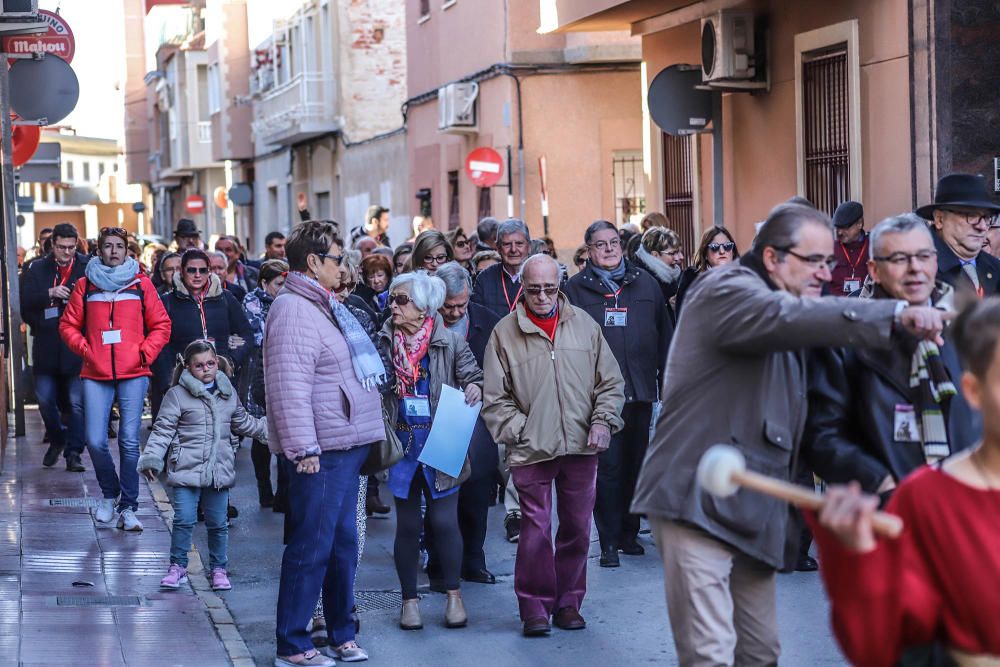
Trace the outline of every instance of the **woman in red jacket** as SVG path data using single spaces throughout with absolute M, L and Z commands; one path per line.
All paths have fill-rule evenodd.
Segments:
M 904 664 L 956 665 L 1000 665 L 1000 533 L 997 522 L 1000 506 L 1000 301 L 992 299 L 980 302 L 956 321 L 953 336 L 963 367 L 962 391 L 969 403 L 982 412 L 985 432 L 981 444 L 944 460 L 940 465 L 922 468 L 903 481 L 893 495 L 887 509 L 903 518 L 905 529 L 897 540 L 875 540 L 870 519 L 879 499 L 861 494 L 859 484 L 831 489 L 815 535 L 822 562 L 822 573 L 831 599 L 834 631 L 850 663 L 864 667 L 890 667 L 909 651 Z
M 138 489 L 139 430 L 151 364 L 170 337 L 170 320 L 152 283 L 128 253 L 127 231 L 120 228 L 103 228 L 98 239 L 99 256 L 87 264 L 86 279 L 77 281 L 60 322 L 60 334 L 70 349 L 84 360 L 82 369 L 85 423 L 85 439 L 103 496 L 95 512 L 95 520 L 108 524 L 119 512 L 118 528 L 140 532 L 143 526 L 136 517 Z M 118 440 L 120 471 L 116 473 L 107 438 L 110 410 L 117 396 L 121 417 Z

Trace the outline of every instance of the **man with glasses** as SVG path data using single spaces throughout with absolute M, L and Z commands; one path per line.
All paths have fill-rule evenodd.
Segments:
M 20 288 L 22 315 L 32 334 L 32 367 L 40 413 L 49 436 L 50 445 L 43 458 L 43 466 L 52 467 L 63 453 L 66 469 L 72 472 L 84 472 L 81 458 L 85 445 L 84 432 L 83 387 L 80 377 L 82 362 L 60 338 L 59 322 L 76 281 L 83 277 L 89 257 L 77 251 L 79 238 L 76 228 L 68 223 L 59 223 L 51 231 L 51 253 L 30 265 L 22 274 Z M 64 416 L 59 405 L 69 407 L 68 428 L 64 425 Z
M 653 403 L 659 400 L 660 383 L 673 331 L 673 326 L 663 294 L 655 278 L 635 264 L 625 260 L 618 231 L 611 222 L 600 220 L 590 225 L 584 235 L 589 261 L 586 267 L 568 281 L 564 291 L 571 303 L 584 311 L 600 325 L 604 336 L 618 363 L 625 382 L 625 405 L 622 411 L 624 427 L 613 439 L 610 448 L 599 455 L 595 517 L 601 548 L 600 567 L 619 567 L 619 552 L 634 556 L 644 555 L 645 549 L 639 541 L 640 518 L 628 513 L 639 472 L 648 445 Z
M 831 348 L 813 351 L 809 363 L 809 408 L 802 453 L 816 473 L 827 482 L 842 484 L 857 480 L 865 492 L 887 496 L 903 478 L 924 464 L 930 464 L 977 443 L 982 434 L 981 418 L 967 404 L 957 381 L 962 374 L 957 354 L 947 336 L 942 346 L 901 335 L 890 349 Z M 909 305 L 953 310 L 954 289 L 937 278 L 938 256 L 932 235 L 924 220 L 912 213 L 883 220 L 871 232 L 871 256 L 866 266 L 872 280 L 862 292 L 861 299 L 905 301 Z
M 938 258 L 938 278 L 956 288 L 959 292 L 970 291 L 981 297 L 995 294 L 1000 288 L 1000 260 L 983 250 L 990 227 L 996 220 L 1000 208 L 988 195 L 984 178 L 978 175 L 964 174 L 951 174 L 941 178 L 937 185 L 934 203 L 918 208 L 915 213 L 931 222 Z
M 806 415 L 806 349 L 835 346 L 886 348 L 895 343 L 894 331 L 938 343 L 948 315 L 932 307 L 894 299 L 819 298 L 835 264 L 833 226 L 828 215 L 801 204 L 784 203 L 773 210 L 757 235 L 752 251 L 731 264 L 709 271 L 692 285 L 683 317 L 679 319 L 664 382 L 663 410 L 639 478 L 631 511 L 649 516 L 664 565 L 668 611 L 681 665 L 777 665 L 780 651 L 776 625 L 775 572 L 784 565 L 789 512 L 783 502 L 744 490 L 727 499 L 711 497 L 697 484 L 695 471 L 706 449 L 719 442 L 739 447 L 754 470 L 787 481 L 796 461 Z
M 586 592 L 586 574 L 598 463 L 595 454 L 608 449 L 613 433 L 621 429 L 624 383 L 619 367 L 597 323 L 559 292 L 560 271 L 556 261 L 540 253 L 524 261 L 521 270 L 523 293 L 514 309 L 495 328 L 485 351 L 483 419 L 496 441 L 504 446 L 514 483 L 522 499 L 523 519 L 515 564 L 514 585 L 525 636 L 541 636 L 550 633 L 550 619 L 559 628 L 576 631 L 587 626 L 579 610 Z M 552 484 L 556 487 L 559 527 L 553 546 L 552 527 Z

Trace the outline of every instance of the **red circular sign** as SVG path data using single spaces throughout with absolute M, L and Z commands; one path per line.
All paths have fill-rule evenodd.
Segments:
M 501 181 L 503 170 L 503 160 L 501 156 L 496 150 L 486 147 L 481 147 L 472 151 L 467 157 L 465 165 L 468 174 L 475 185 L 482 188 L 492 187 Z
M 184 205 L 186 212 L 193 214 L 202 213 L 205 209 L 205 199 L 199 195 L 191 195 L 185 199 Z
M 12 161 L 15 168 L 28 162 L 37 150 L 40 143 L 41 129 L 38 125 L 30 126 L 25 126 L 14 126 L 12 130 Z
M 17 54 L 29 54 L 38 52 L 58 56 L 70 64 L 75 54 L 75 40 L 72 30 L 68 24 L 59 14 L 46 10 L 38 10 L 38 20 L 46 24 L 48 28 L 47 32 L 36 34 L 10 36 L 3 39 L 3 48 L 6 53 Z

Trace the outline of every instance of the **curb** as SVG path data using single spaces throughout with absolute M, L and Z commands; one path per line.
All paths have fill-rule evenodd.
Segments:
M 211 590 L 211 586 L 205 573 L 205 567 L 197 547 L 193 543 L 189 556 L 188 578 L 195 593 L 206 606 L 212 623 L 234 667 L 254 667 L 255 664 L 251 653 L 239 632 L 231 613 L 225 603 L 224 599 Z M 169 531 L 172 532 L 173 509 L 168 496 L 160 481 L 150 482 L 146 480 L 157 508 Z

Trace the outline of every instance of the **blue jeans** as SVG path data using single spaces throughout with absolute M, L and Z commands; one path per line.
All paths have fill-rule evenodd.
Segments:
M 64 455 L 82 455 L 85 446 L 84 432 L 83 385 L 79 376 L 43 374 L 35 372 L 35 392 L 38 400 L 39 410 L 52 445 L 64 448 Z M 70 410 L 68 430 L 63 424 L 59 401 L 61 391 L 65 392 Z
M 104 499 L 120 499 L 117 506 L 118 512 L 128 508 L 136 510 L 138 506 L 139 475 L 137 469 L 139 454 L 139 435 L 144 399 L 148 383 L 147 376 L 124 380 L 108 381 L 83 380 L 86 443 Z M 117 475 L 108 444 L 108 431 L 110 412 L 117 394 L 120 413 L 118 440 L 120 471 Z
M 325 452 L 320 456 L 320 471 L 313 474 L 297 473 L 295 464 L 280 456 L 279 464 L 285 466 L 288 474 L 288 511 L 286 515 L 288 541 L 283 555 L 277 607 L 277 655 L 290 656 L 313 650 L 314 646 L 306 629 L 321 593 L 330 644 L 338 646 L 355 638 L 354 620 L 350 614 L 354 605 L 354 583 L 358 552 L 357 514 L 360 468 L 369 453 L 369 444 L 345 451 Z
M 210 569 L 227 568 L 228 532 L 228 507 L 229 489 L 223 489 L 192 487 L 174 487 L 173 492 L 173 506 L 174 512 L 170 562 L 188 568 L 188 553 L 191 549 L 193 529 L 197 521 L 197 511 L 200 499 L 207 530 L 210 561 Z

